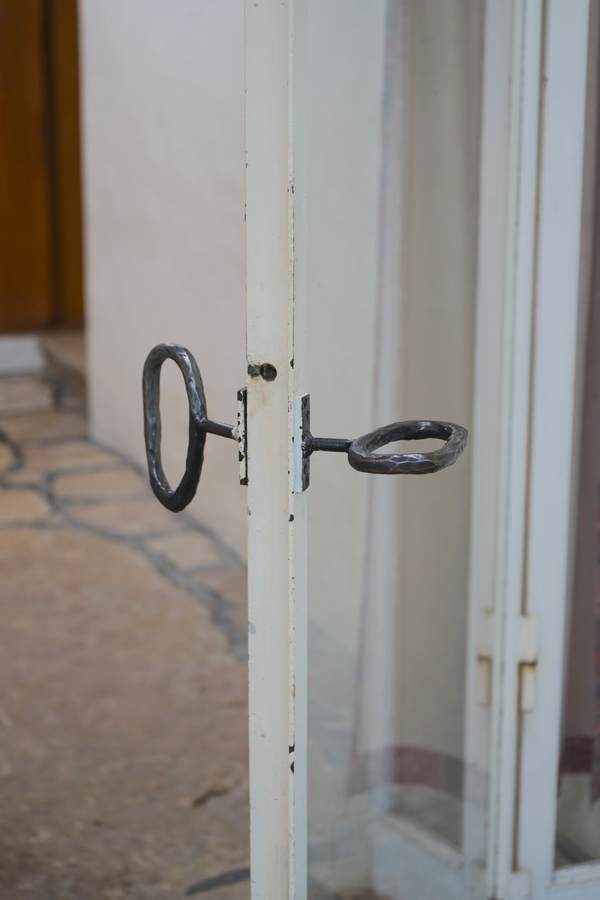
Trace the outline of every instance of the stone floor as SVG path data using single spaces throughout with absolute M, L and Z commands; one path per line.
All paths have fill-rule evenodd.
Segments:
M 0 377 L 0 900 L 172 900 L 191 894 L 221 900 L 249 898 L 246 672 L 246 584 L 244 568 L 222 543 L 181 514 L 169 514 L 151 495 L 142 472 L 87 439 L 83 402 L 66 384 L 49 375 Z

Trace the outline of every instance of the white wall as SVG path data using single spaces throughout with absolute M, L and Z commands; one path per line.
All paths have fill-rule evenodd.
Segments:
M 184 344 L 195 354 L 203 376 L 210 416 L 235 423 L 237 389 L 245 384 L 243 78 L 243 0 L 80 0 L 83 166 L 87 319 L 91 424 L 93 437 L 145 465 L 141 400 L 141 376 L 144 359 L 153 345 L 164 340 Z M 245 489 L 239 486 L 235 443 L 209 435 L 199 494 L 189 510 L 244 555 L 246 546 Z M 167 362 L 163 370 L 163 450 L 167 474 L 175 480 L 182 470 L 187 438 L 187 409 L 183 384 L 174 364 Z

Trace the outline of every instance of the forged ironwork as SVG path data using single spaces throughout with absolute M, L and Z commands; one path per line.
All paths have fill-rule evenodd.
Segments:
M 445 422 L 412 420 L 388 425 L 356 439 L 352 442 L 348 451 L 348 459 L 351 466 L 359 471 L 380 474 L 426 474 L 436 472 L 453 465 L 465 449 L 468 438 L 468 432 L 464 427 Z M 440 439 L 446 442 L 441 447 L 427 453 L 379 454 L 374 452 L 378 448 L 399 440 L 422 440 L 428 438 Z
M 310 429 L 310 398 L 307 393 L 300 400 L 302 455 L 302 474 L 299 489 L 304 490 L 309 486 L 309 458 L 314 451 L 341 452 L 347 453 L 349 464 L 358 471 L 376 474 L 427 474 L 436 472 L 453 465 L 465 449 L 468 439 L 467 428 L 451 423 L 425 420 L 414 420 L 390 424 L 353 440 L 333 438 L 319 438 L 312 435 Z M 381 454 L 374 451 L 397 440 L 423 440 L 428 438 L 444 440 L 443 446 L 427 453 L 407 453 Z
M 196 492 L 202 468 L 206 434 L 211 433 L 240 442 L 240 463 L 245 463 L 245 411 L 239 410 L 237 427 L 210 420 L 208 416 L 202 379 L 194 357 L 186 348 L 175 344 L 159 344 L 149 353 L 144 366 L 143 383 L 144 427 L 150 483 L 155 495 L 164 506 L 174 512 L 182 511 L 192 500 Z M 309 484 L 309 458 L 315 451 L 346 452 L 350 466 L 359 471 L 377 474 L 425 474 L 437 472 L 454 464 L 466 447 L 469 434 L 464 427 L 446 422 L 414 420 L 387 425 L 353 440 L 315 437 L 310 432 L 310 395 L 305 395 L 300 399 L 301 410 L 302 476 L 300 489 L 304 490 Z M 176 489 L 172 489 L 163 470 L 161 458 L 160 374 L 163 362 L 169 358 L 177 364 L 183 375 L 189 403 L 189 439 L 185 473 Z M 374 451 L 397 440 L 421 440 L 431 438 L 444 441 L 443 446 L 430 452 L 381 454 Z M 267 380 L 274 380 L 277 374 L 274 367 L 266 365 L 256 371 Z M 243 406 L 246 392 L 238 392 L 238 399 Z M 261 369 L 274 371 L 273 377 L 267 377 Z M 242 471 L 241 483 L 248 483 Z
M 150 482 L 153 491 L 162 505 L 173 512 L 182 511 L 191 501 L 195 495 L 201 473 L 207 432 L 237 440 L 237 428 L 208 419 L 203 383 L 197 364 L 192 354 L 185 348 L 177 344 L 163 343 L 154 347 L 147 357 L 143 372 L 143 399 L 145 440 Z M 163 362 L 170 358 L 177 364 L 183 375 L 189 404 L 189 436 L 185 472 L 176 490 L 172 489 L 164 472 L 161 457 L 160 373 Z

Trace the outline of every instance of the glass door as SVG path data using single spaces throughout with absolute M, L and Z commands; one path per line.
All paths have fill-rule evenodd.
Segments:
M 314 433 L 353 436 L 396 420 L 429 419 L 456 422 L 472 430 L 476 356 L 478 208 L 485 10 L 481 3 L 376 2 L 351 4 L 329 0 L 308 5 L 308 370 Z M 378 897 L 466 897 L 472 873 L 464 859 L 485 860 L 485 819 L 487 802 L 489 707 L 469 715 L 469 631 L 473 605 L 469 590 L 469 554 L 473 452 L 471 446 L 452 468 L 429 477 L 360 475 L 332 455 L 313 457 L 308 495 L 308 881 L 310 898 L 354 897 L 364 887 Z
M 566 876 L 554 866 L 555 800 L 561 708 L 560 659 L 566 637 L 564 588 L 573 543 L 569 515 L 578 408 L 572 391 L 583 330 L 580 297 L 588 44 L 590 13 L 588 0 L 255 0 L 246 0 L 247 107 L 249 624 L 252 900 L 457 900 L 535 898 Z M 308 391 L 313 435 L 349 439 L 396 420 L 438 420 L 468 427 L 469 447 L 451 468 L 427 476 L 366 474 L 352 469 L 342 453 L 302 452 Z M 415 446 L 406 442 L 378 452 L 411 452 Z M 586 727 L 596 727 L 588 696 Z M 566 820 L 559 802 L 559 831 Z
M 600 808 L 598 802 L 599 671 L 598 618 L 598 371 L 598 57 L 599 5 L 550 3 L 546 14 L 543 67 L 546 84 L 541 140 L 544 156 L 539 188 L 539 228 L 532 369 L 530 467 L 528 487 L 528 532 L 522 603 L 527 616 L 540 622 L 538 660 L 523 673 L 518 731 L 521 749 L 515 854 L 532 898 L 594 898 L 600 895 Z M 547 440 L 549 422 L 562 422 L 550 449 Z

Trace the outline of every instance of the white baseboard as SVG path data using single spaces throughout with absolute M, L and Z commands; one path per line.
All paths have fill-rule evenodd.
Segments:
M 33 335 L 10 335 L 8 336 L 0 336 L 0 375 L 31 373 L 43 370 L 45 366 L 45 361 L 37 337 Z

